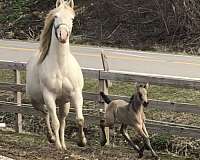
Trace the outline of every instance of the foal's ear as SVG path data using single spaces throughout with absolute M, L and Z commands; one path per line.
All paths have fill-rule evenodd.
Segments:
M 56 8 L 60 6 L 60 5 L 64 3 L 64 0 L 57 0 L 56 3 Z
M 149 87 L 149 83 L 146 83 L 144 86 L 144 87 L 147 91 Z
M 135 82 L 135 86 L 137 90 L 140 88 L 140 84 L 137 82 Z

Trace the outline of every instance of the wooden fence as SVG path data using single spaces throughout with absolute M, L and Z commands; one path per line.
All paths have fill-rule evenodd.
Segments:
M 94 69 L 82 68 L 83 74 L 85 78 L 96 79 L 100 81 L 99 85 L 100 91 L 102 88 L 106 88 L 106 83 L 100 83 L 107 80 L 121 81 L 126 82 L 150 82 L 150 84 L 160 85 L 165 86 L 172 86 L 181 88 L 185 88 L 200 89 L 200 80 L 196 79 L 161 76 L 144 75 L 136 73 L 132 73 L 115 71 L 110 71 L 100 70 Z M 38 115 L 39 113 L 32 108 L 31 105 L 26 105 L 21 103 L 21 92 L 25 92 L 25 85 L 20 83 L 20 71 L 25 70 L 26 63 L 20 63 L 4 61 L 0 61 L 0 69 L 9 69 L 15 71 L 15 77 L 16 83 L 6 83 L 0 82 L 0 90 L 12 91 L 16 93 L 16 103 L 6 102 L 0 102 L 0 112 L 9 112 L 16 113 L 17 118 L 16 125 L 16 129 L 18 132 L 22 132 L 22 114 Z M 182 136 L 190 136 L 200 138 L 200 126 L 194 126 L 179 124 L 165 122 L 152 120 L 147 120 L 146 122 L 147 128 L 153 131 L 160 132 L 166 132 L 170 134 L 176 134 Z M 177 103 L 166 101 L 150 100 L 150 107 L 159 109 L 161 110 L 179 112 L 185 112 L 197 114 L 200 114 L 200 107 L 196 105 L 183 103 Z M 84 100 L 96 101 L 99 102 L 100 98 L 98 93 L 92 93 L 84 92 L 83 94 Z M 100 118 L 88 115 L 85 115 L 86 121 L 87 122 L 95 123 L 99 124 L 99 119 Z M 110 95 L 114 99 L 119 98 L 127 100 L 129 99 L 129 97 L 121 96 L 116 96 Z M 71 113 L 70 116 L 74 117 L 74 113 Z

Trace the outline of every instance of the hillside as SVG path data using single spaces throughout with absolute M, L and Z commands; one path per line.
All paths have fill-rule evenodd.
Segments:
M 188 54 L 199 54 L 200 36 L 200 0 L 186 0 L 182 1 L 172 0 L 148 0 L 150 1 L 142 0 L 125 0 L 121 1 L 115 0 L 101 0 L 97 1 L 91 0 L 87 0 L 81 1 L 75 0 L 77 17 L 74 22 L 73 35 L 70 42 L 82 44 L 106 45 L 110 46 L 128 48 L 146 50 L 151 50 L 172 51 L 176 52 L 182 51 Z M 2 0 L 0 3 L 0 38 L 4 38 L 38 40 L 40 32 L 43 26 L 44 19 L 47 12 L 55 6 L 55 0 Z

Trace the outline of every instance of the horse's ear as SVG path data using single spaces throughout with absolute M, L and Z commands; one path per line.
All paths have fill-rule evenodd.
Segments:
M 57 0 L 56 3 L 56 8 L 60 6 L 60 5 L 64 3 L 64 0 Z
M 74 1 L 72 0 L 68 0 L 67 5 L 69 5 L 73 10 L 74 8 Z
M 149 83 L 146 83 L 144 86 L 144 87 L 147 91 L 149 87 Z

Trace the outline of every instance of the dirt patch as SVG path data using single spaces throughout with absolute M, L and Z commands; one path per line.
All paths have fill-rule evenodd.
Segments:
M 129 148 L 125 147 L 115 146 L 117 147 L 108 146 L 104 147 L 100 147 L 100 145 L 95 143 L 94 140 L 90 139 L 90 143 L 86 147 L 82 148 L 77 146 L 73 139 L 67 139 L 67 150 L 62 152 L 56 150 L 52 144 L 48 144 L 45 137 L 40 135 L 21 134 L 17 134 L 11 131 L 0 131 L 0 153 L 5 156 L 16 159 L 25 160 L 82 160 L 128 160 L 132 159 L 133 160 L 137 160 L 137 156 L 133 150 Z M 180 157 L 173 157 L 172 155 L 160 154 L 162 160 L 183 160 L 186 158 Z M 152 159 L 152 158 L 149 152 L 145 152 L 144 160 L 148 160 Z

